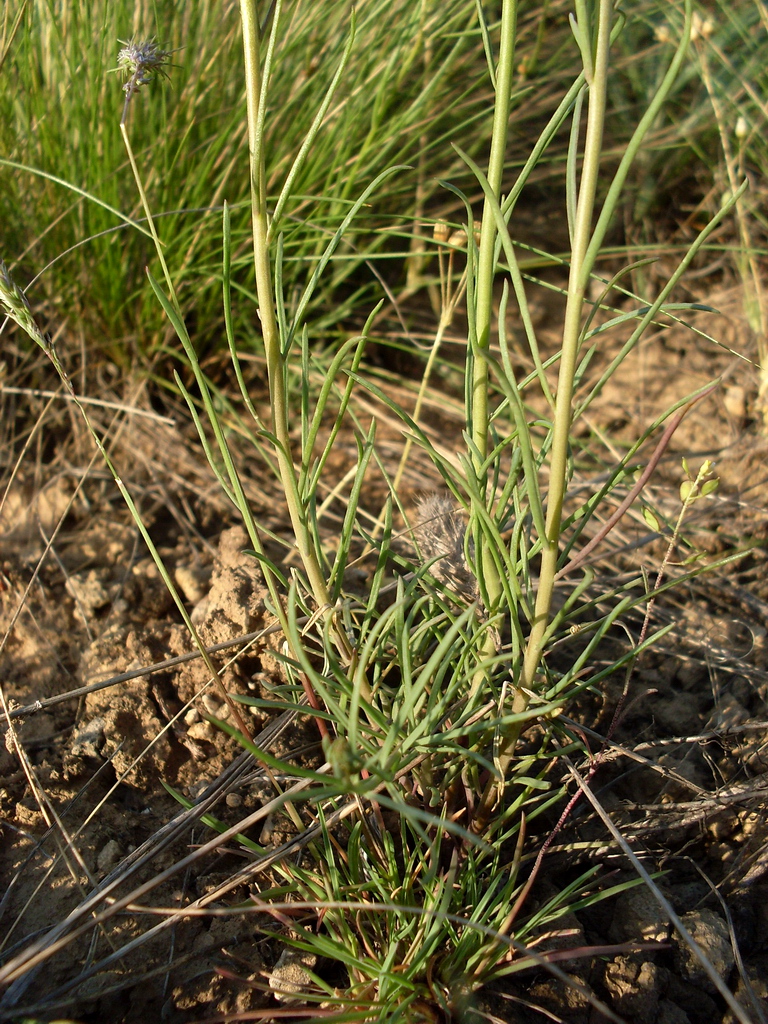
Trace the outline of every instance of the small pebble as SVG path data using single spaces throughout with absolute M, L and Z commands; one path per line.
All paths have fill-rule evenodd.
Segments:
M 114 839 L 107 842 L 99 853 L 97 859 L 97 867 L 99 872 L 106 873 L 118 863 L 122 855 L 121 845 Z
M 701 909 L 682 915 L 682 921 L 694 941 L 699 948 L 699 955 L 695 954 L 681 937 L 676 934 L 672 935 L 673 953 L 677 975 L 711 993 L 715 992 L 715 987 L 701 963 L 700 956 L 702 952 L 723 980 L 727 978 L 733 967 L 735 960 L 727 924 L 711 909 Z
M 205 694 L 202 698 L 202 703 L 207 713 L 215 717 L 219 717 L 220 706 L 220 702 L 214 698 L 211 694 Z
M 202 721 L 193 724 L 188 730 L 188 736 L 193 739 L 203 741 L 212 742 L 216 732 L 215 727 L 210 723 L 206 721 Z
M 279 959 L 269 977 L 269 985 L 277 1001 L 286 1004 L 300 1001 L 302 993 L 314 985 L 308 970 L 316 966 L 317 962 L 317 956 L 313 954 L 288 947 L 284 949 Z
M 207 582 L 206 579 L 206 574 L 194 571 L 185 567 L 178 567 L 175 571 L 175 579 L 187 602 L 194 605 L 201 601 L 205 594 Z
M 735 421 L 738 426 L 742 425 L 747 415 L 747 410 L 746 393 L 744 388 L 736 385 L 727 388 L 723 397 L 723 403 L 727 412 L 731 419 Z

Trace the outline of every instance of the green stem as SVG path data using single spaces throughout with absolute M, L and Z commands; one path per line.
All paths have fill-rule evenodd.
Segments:
M 607 95 L 607 84 L 612 13 L 612 0 L 599 0 L 597 38 L 590 69 L 589 102 L 582 173 L 574 221 L 572 251 L 555 410 L 545 536 L 541 537 L 542 553 L 540 576 L 533 621 L 512 706 L 512 714 L 519 714 L 526 710 L 540 662 L 550 614 L 556 574 L 563 507 L 567 484 L 569 441 L 572 417 L 573 385 L 579 349 L 583 308 L 590 267 L 586 259 L 591 233 L 601 154 Z M 497 761 L 502 779 L 489 781 L 478 808 L 477 826 L 484 827 L 513 757 L 522 724 L 513 725 L 502 740 Z M 588 38 L 587 26 L 583 19 L 580 25 L 583 40 Z
M 329 591 L 314 547 L 306 513 L 302 506 L 291 451 L 287 396 L 286 366 L 281 344 L 272 287 L 272 271 L 269 253 L 269 220 L 267 204 L 263 120 L 265 109 L 260 61 L 260 32 L 255 0 L 241 0 L 249 142 L 254 263 L 260 319 L 266 358 L 277 464 L 297 545 L 313 596 L 324 617 L 332 614 Z M 341 653 L 349 657 L 349 646 L 343 631 L 335 630 Z M 273 17 L 273 26 L 278 25 L 281 3 L 277 1 Z
M 526 651 L 521 679 L 521 688 L 530 688 L 541 656 L 540 643 L 548 624 L 557 565 L 563 504 L 566 491 L 574 377 L 579 351 L 583 306 L 591 268 L 585 261 L 590 239 L 601 156 L 607 94 L 608 59 L 613 0 L 600 0 L 596 49 L 589 93 L 589 103 L 583 168 L 575 217 L 574 232 L 555 410 L 546 527 L 546 535 L 542 540 L 542 562 L 533 625 Z M 512 710 L 523 710 L 528 702 L 523 692 L 519 691 Z
M 489 415 L 489 362 L 485 357 L 489 349 L 493 303 L 493 289 L 496 266 L 496 220 L 493 201 L 485 197 L 478 257 L 477 278 L 474 296 L 477 351 L 472 353 L 472 375 L 469 413 L 473 446 L 473 465 L 479 493 L 485 495 L 486 488 L 481 478 L 488 451 Z M 492 196 L 500 203 L 507 142 L 513 78 L 517 14 L 517 0 L 504 0 L 502 7 L 501 32 L 498 66 L 495 77 L 495 106 L 487 178 Z M 478 518 L 478 510 L 473 510 L 472 516 L 478 572 L 481 576 L 488 613 L 492 615 L 498 604 L 502 591 L 498 567 Z M 495 630 L 487 630 L 480 661 L 487 660 L 495 651 Z M 475 674 L 472 685 L 473 693 L 488 675 L 484 669 Z
M 124 119 L 120 124 L 120 128 L 132 170 L 158 258 L 160 262 L 174 309 L 181 317 L 181 312 L 171 277 L 162 250 L 162 244 L 157 233 L 148 200 L 135 159 Z
M 496 229 L 495 216 L 491 203 L 486 199 L 484 204 L 478 260 L 476 292 L 476 319 L 477 341 L 481 356 L 473 361 L 472 397 L 471 404 L 472 438 L 477 451 L 475 462 L 478 471 L 487 454 L 489 416 L 488 407 L 488 365 L 481 353 L 489 348 L 495 269 L 495 251 Z M 511 93 L 514 68 L 514 55 L 517 9 L 517 0 L 504 0 L 502 11 L 500 49 L 496 83 L 494 118 L 487 179 L 494 195 L 500 199 L 506 149 Z

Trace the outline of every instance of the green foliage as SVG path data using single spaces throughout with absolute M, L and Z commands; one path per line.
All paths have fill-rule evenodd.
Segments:
M 55 261 L 42 280 L 46 291 L 103 337 L 112 356 L 146 351 L 164 338 L 162 314 L 145 282 L 144 267 L 153 260 L 118 127 L 123 98 L 115 69 L 119 39 L 155 37 L 172 55 L 171 81 L 134 97 L 129 129 L 169 264 L 174 265 L 181 308 L 198 323 L 201 343 L 220 336 L 220 212 L 224 199 L 230 203 L 234 244 L 233 271 L 239 287 L 248 293 L 247 253 L 250 230 L 247 183 L 240 171 L 247 149 L 243 75 L 233 72 L 243 60 L 237 7 L 202 3 L 185 8 L 98 0 L 84 5 L 67 0 L 54 14 L 47 0 L 30 0 L 6 55 L 0 97 L 0 211 L 6 244 L 24 264 L 40 269 Z M 403 200 L 420 186 L 434 192 L 426 160 L 444 162 L 449 129 L 479 121 L 486 109 L 481 66 L 474 66 L 473 11 L 462 2 L 413 4 L 404 0 L 377 0 L 359 13 L 356 45 L 342 87 L 294 184 L 292 200 L 283 215 L 284 289 L 289 298 L 310 272 L 325 242 L 364 187 L 388 163 L 414 164 L 379 198 L 362 246 L 348 242 L 315 304 L 327 330 L 336 331 L 327 301 L 386 240 L 384 214 L 395 209 L 402 225 Z M 326 90 L 338 67 L 349 32 L 349 11 L 344 5 L 331 4 L 320 19 L 313 5 L 298 5 L 281 32 L 271 85 L 271 116 L 267 128 L 267 185 L 272 201 L 314 114 L 315 98 Z M 246 302 L 238 307 L 237 332 L 253 336 L 254 314 Z M 378 41 L 384 22 L 389 34 L 386 49 Z M 92 199 L 122 212 L 122 219 Z
M 43 274 L 30 293 L 32 301 L 49 297 L 123 363 L 165 341 L 168 332 L 143 272 L 155 263 L 117 124 L 123 99 L 115 69 L 118 39 L 153 37 L 172 53 L 171 81 L 136 99 L 129 131 L 185 315 L 194 319 L 198 345 L 217 345 L 222 335 L 220 296 L 221 239 L 217 228 L 224 199 L 232 208 L 233 280 L 241 295 L 251 295 L 247 253 L 250 227 L 247 186 L 239 170 L 246 151 L 244 93 L 237 67 L 243 55 L 236 7 L 202 3 L 185 7 L 67 0 L 54 11 L 48 0 L 31 0 L 22 8 L 16 32 L 6 23 L 0 96 L 0 215 L 4 227 L 5 259 L 22 265 L 21 281 Z M 387 278 L 409 252 L 408 285 L 423 285 L 419 255 L 426 245 L 420 220 L 451 211 L 436 179 L 449 177 L 463 188 L 473 186 L 450 145 L 457 140 L 470 155 L 482 153 L 490 118 L 488 78 L 473 7 L 462 0 L 375 0 L 360 7 L 355 44 L 339 90 L 297 178 L 283 217 L 283 291 L 289 306 L 313 267 L 320 250 L 354 200 L 384 166 L 407 165 L 360 215 L 311 303 L 315 334 L 337 338 L 340 321 L 354 319 L 377 286 L 371 259 Z M 764 167 L 766 132 L 762 130 L 765 88 L 760 5 L 742 2 L 700 16 L 710 35 L 700 37 L 634 168 L 630 216 L 639 225 L 645 223 L 663 189 L 687 188 L 702 160 L 719 160 L 721 131 L 729 132 L 734 159 L 745 171 Z M 296 4 L 277 41 L 270 92 L 272 113 L 266 125 L 267 187 L 272 202 L 323 95 L 339 66 L 349 31 L 348 10 L 330 3 L 318 19 L 314 5 Z M 566 0 L 556 0 L 541 12 L 524 9 L 519 17 L 508 166 L 518 167 L 562 95 L 561 82 L 574 50 L 568 40 Z M 621 151 L 668 61 L 669 47 L 682 26 L 675 7 L 634 2 L 625 7 L 627 27 L 618 39 L 617 72 L 612 78 L 608 160 Z M 558 138 L 536 165 L 538 187 L 560 174 L 567 140 Z M 237 336 L 254 340 L 256 317 L 245 301 L 235 308 Z M 715 110 L 700 70 L 705 59 L 721 109 Z

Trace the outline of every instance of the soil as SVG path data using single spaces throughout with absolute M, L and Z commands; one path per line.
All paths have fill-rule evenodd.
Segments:
M 265 940 L 247 915 L 206 913 L 177 920 L 168 912 L 199 898 L 204 905 L 233 906 L 250 893 L 247 882 L 231 885 L 244 862 L 241 847 L 231 842 L 185 871 L 171 873 L 146 896 L 146 903 L 95 927 L 85 900 L 92 889 L 133 866 L 132 886 L 156 877 L 211 837 L 204 825 L 171 831 L 186 813 L 178 800 L 210 799 L 214 814 L 229 827 L 255 813 L 274 792 L 242 772 L 243 748 L 205 716 L 236 723 L 235 714 L 199 658 L 165 664 L 193 651 L 189 635 L 116 490 L 69 405 L 28 394 L 25 400 L 3 393 L 7 488 L 0 518 L 0 621 L 2 625 L 2 692 L 11 723 L 0 759 L 2 963 L 31 948 L 70 914 L 83 915 L 82 937 L 26 971 L 4 994 L 0 1020 L 69 1018 L 85 1022 L 187 1022 L 238 1015 L 275 1005 L 268 986 L 282 948 Z M 719 375 L 721 387 L 688 412 L 642 498 L 670 523 L 679 512 L 682 454 L 695 470 L 705 458 L 716 460 L 721 489 L 694 508 L 686 525 L 687 542 L 712 561 L 748 547 L 749 553 L 675 589 L 656 607 L 654 625 L 670 622 L 673 628 L 643 660 L 590 785 L 751 1020 L 768 1013 L 768 708 L 768 617 L 766 436 L 756 403 L 753 343 L 735 285 L 705 297 L 722 315 L 687 314 L 686 319 L 718 339 L 718 345 L 677 326 L 650 333 L 588 410 L 578 440 L 585 445 L 574 487 L 597 488 L 601 472 L 668 407 Z M 124 407 L 92 411 L 206 645 L 267 631 L 258 643 L 239 643 L 216 656 L 229 658 L 222 679 L 228 692 L 268 698 L 284 678 L 268 596 L 244 530 L 204 461 L 187 414 L 165 397 L 160 417 L 144 384 L 116 394 L 108 382 L 100 394 Z M 540 947 L 564 949 L 560 976 L 536 969 L 478 994 L 473 1007 L 490 1021 L 608 1021 L 595 999 L 632 1024 L 735 1021 L 711 978 L 670 928 L 669 916 L 644 886 L 571 915 Z M 581 800 L 553 845 L 536 899 L 599 861 L 615 885 L 635 874 L 597 816 Z M 605 540 L 595 566 L 599 588 L 642 563 L 654 574 L 667 544 L 634 509 Z M 256 516 L 272 536 L 272 553 L 290 571 L 290 559 L 278 545 L 290 535 L 283 503 L 251 448 L 233 434 L 239 464 Z M 621 701 L 622 679 L 572 710 L 596 753 Z M 274 740 L 273 750 L 316 764 L 320 746 L 314 726 L 298 718 Z M 450 400 L 427 403 L 424 427 L 446 448 L 460 447 L 461 422 Z M 416 451 L 401 489 L 405 507 L 441 483 L 428 461 Z M 540 337 L 554 349 L 560 312 L 556 292 L 534 293 Z M 395 469 L 404 443 L 398 427 L 378 408 L 380 447 L 388 468 Z M 327 479 L 340 479 L 357 456 L 352 437 L 338 440 Z M 594 381 L 618 349 L 607 331 L 588 370 Z M 252 838 L 277 844 L 289 836 L 268 819 L 250 826 Z M 343 510 L 332 501 L 322 524 L 331 550 Z M 255 734 L 272 726 L 262 709 L 239 706 Z M 373 479 L 362 508 L 377 516 L 385 486 Z M 51 381 L 20 358 L 13 377 Z M 413 389 L 405 377 L 388 384 L 411 402 Z M 651 440 L 637 458 L 643 464 L 654 448 Z M 365 587 L 369 567 L 362 565 L 357 585 Z

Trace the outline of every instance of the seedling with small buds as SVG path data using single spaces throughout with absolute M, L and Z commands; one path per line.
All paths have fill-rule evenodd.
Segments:
M 687 460 L 683 457 L 682 462 L 683 469 L 686 474 L 686 478 L 680 486 L 680 497 L 685 510 L 698 500 L 714 492 L 719 487 L 719 479 L 715 474 L 715 463 L 711 460 L 705 460 L 697 473 L 693 474 L 689 467 Z

